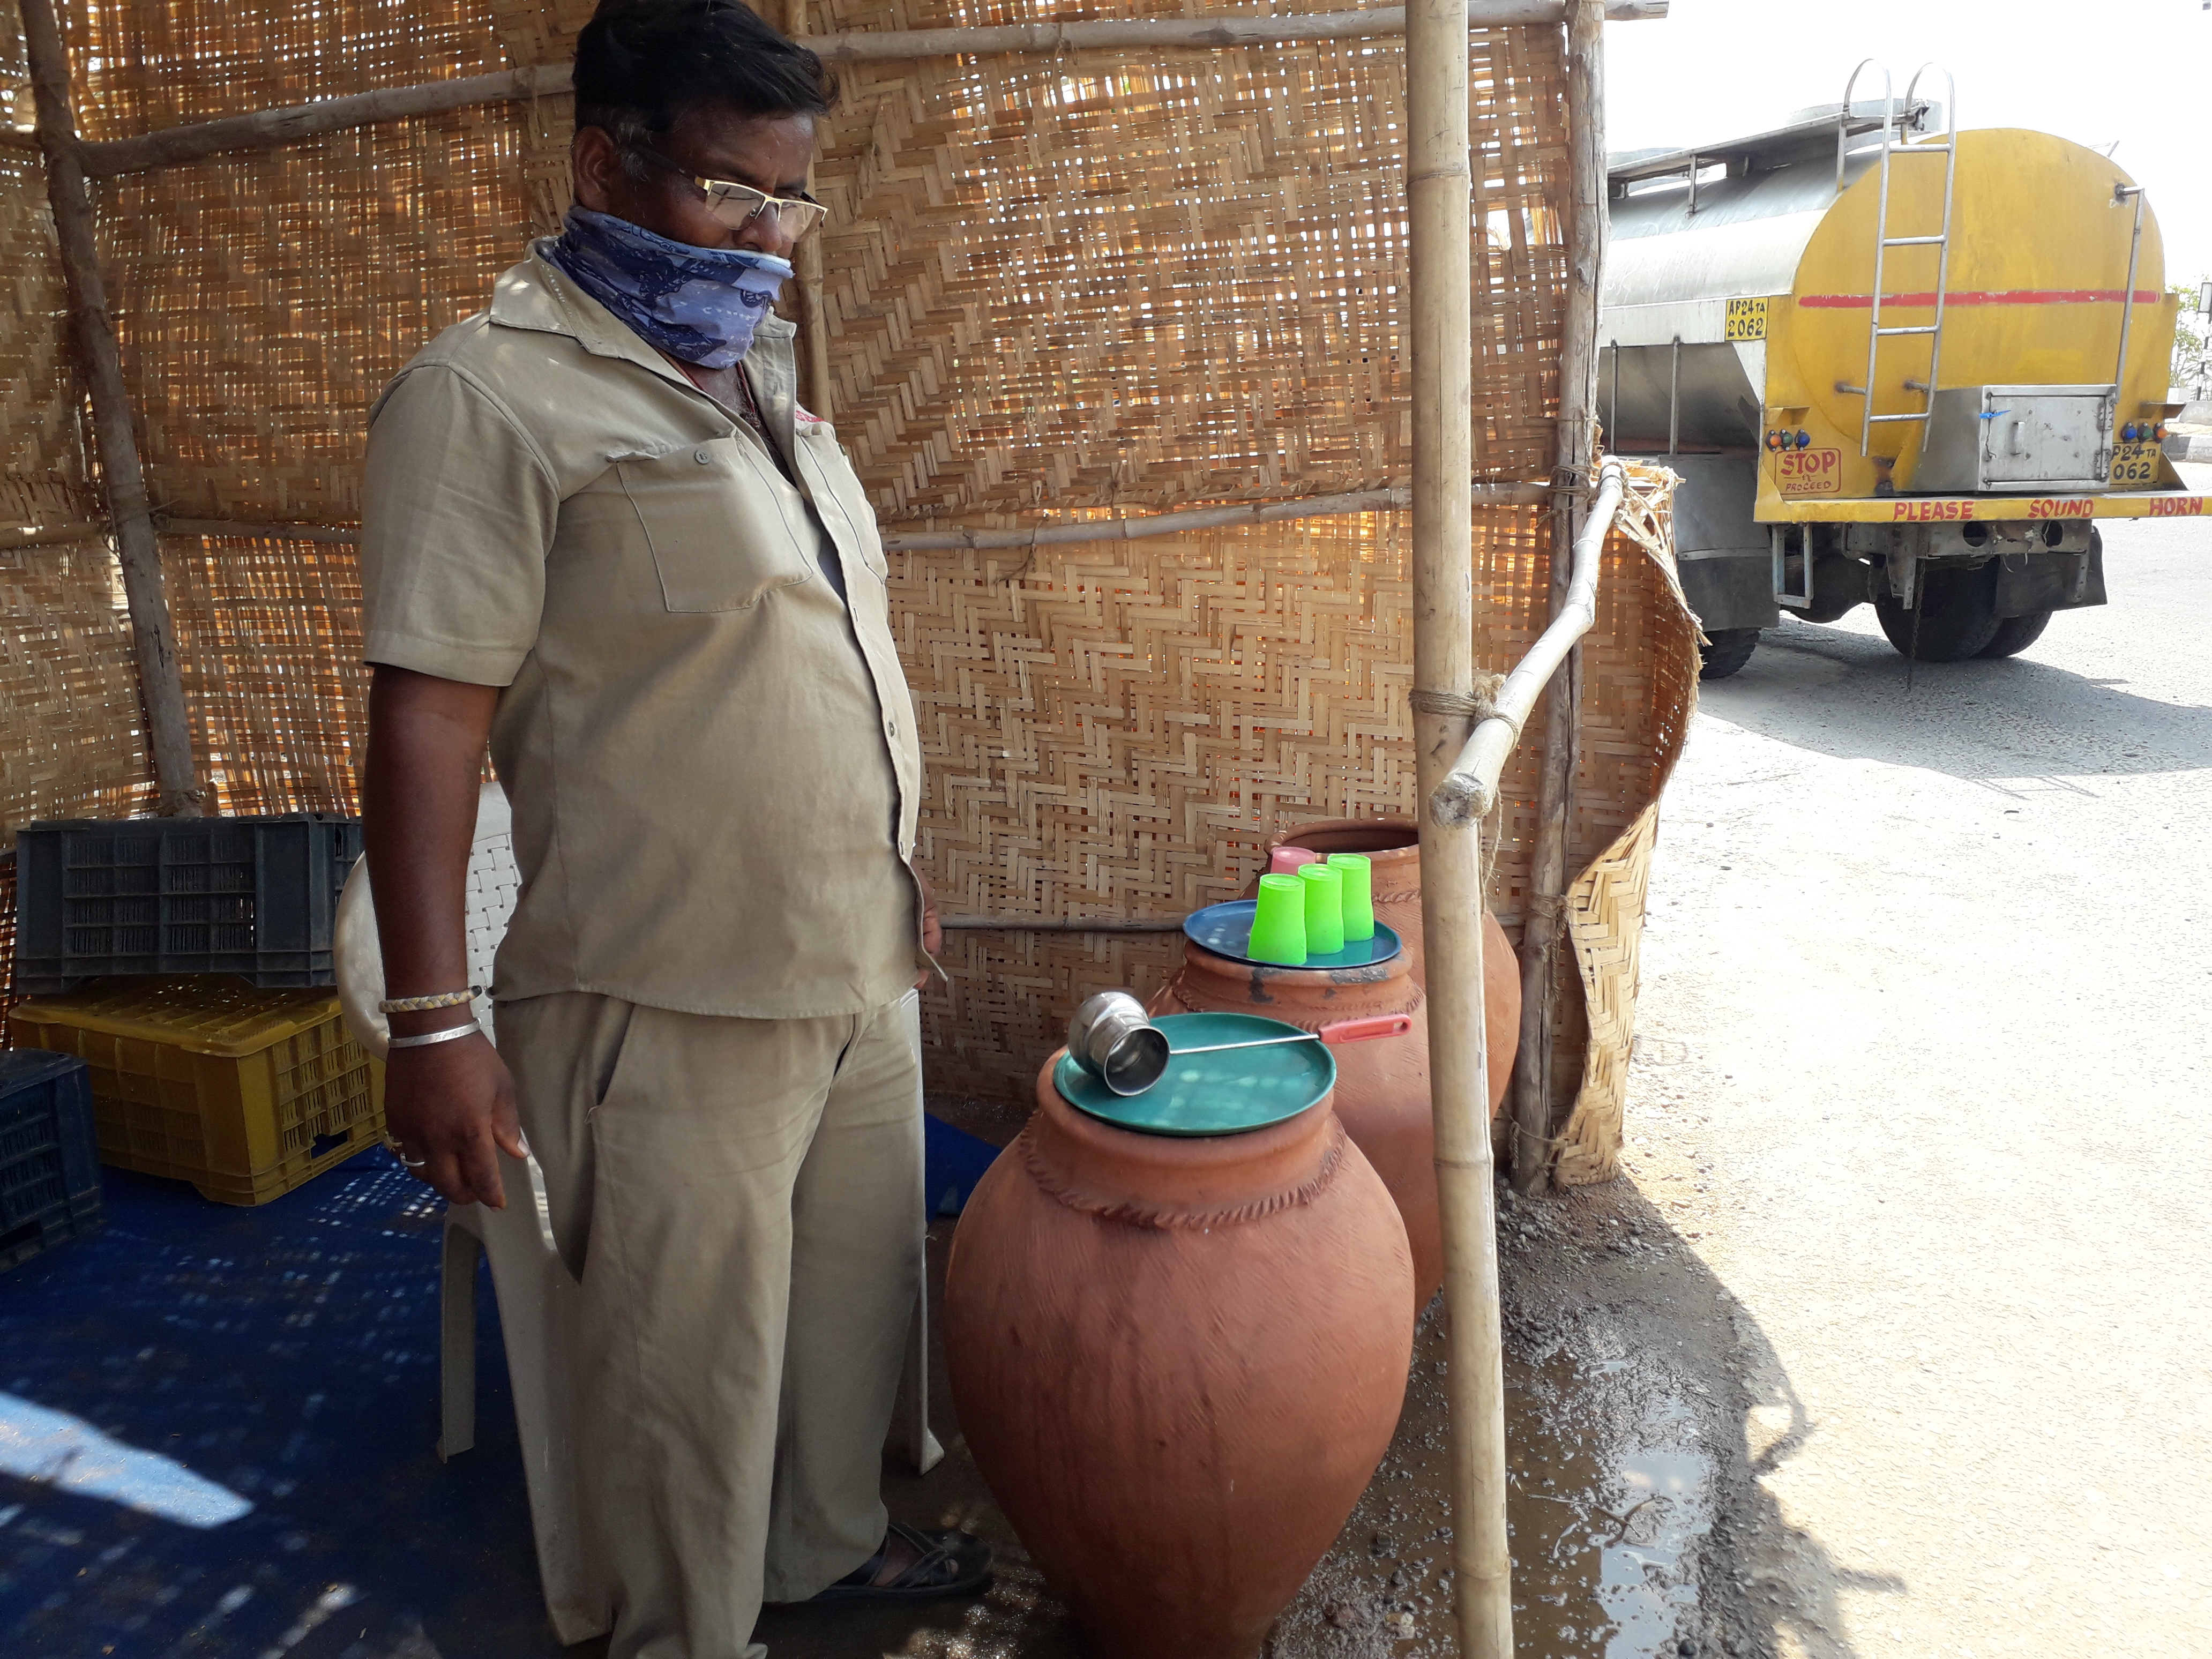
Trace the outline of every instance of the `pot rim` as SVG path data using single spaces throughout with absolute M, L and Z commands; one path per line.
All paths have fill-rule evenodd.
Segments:
M 1329 819 L 1302 823 L 1268 843 L 1270 854 L 1278 847 L 1291 847 L 1321 852 L 1353 852 L 1364 854 L 1375 862 L 1389 866 L 1419 861 L 1419 826 L 1411 819 L 1399 817 Z M 1411 838 L 1391 845 L 1371 847 L 1348 844 L 1350 841 L 1384 834 Z M 1316 838 L 1340 844 L 1315 846 Z
M 1124 1128 L 1086 1115 L 1060 1097 L 1053 1079 L 1064 1048 L 1049 1057 L 1037 1077 L 1037 1109 L 1015 1143 L 1033 1180 L 1057 1200 L 1109 1219 L 1155 1227 L 1184 1228 L 1235 1224 L 1316 1197 L 1332 1182 L 1344 1159 L 1345 1134 L 1334 1110 L 1334 1089 L 1294 1116 L 1255 1129 L 1214 1136 L 1164 1136 Z

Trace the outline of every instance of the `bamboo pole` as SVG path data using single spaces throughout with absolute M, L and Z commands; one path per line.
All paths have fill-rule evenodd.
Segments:
M 810 36 L 810 44 L 832 65 L 957 55 L 1054 54 L 1070 50 L 1170 47 L 1209 49 L 1316 40 L 1387 37 L 1407 30 L 1402 6 L 1285 15 L 1112 21 L 908 31 L 867 31 Z M 570 65 L 551 64 L 374 91 L 188 125 L 126 139 L 79 143 L 88 174 L 102 178 L 195 161 L 216 154 L 271 148 L 340 131 L 570 91 Z M 1572 0 L 1468 0 L 1465 11 L 1469 27 L 1558 24 Z M 1607 0 L 1607 15 L 1619 21 L 1664 17 L 1668 0 Z
M 1404 508 L 1412 501 L 1412 490 L 1400 487 L 1263 503 L 1237 504 L 1018 530 L 958 529 L 882 535 L 882 544 L 887 551 L 981 550 L 1121 542 L 1212 529 Z M 176 518 L 161 520 L 163 533 L 216 538 L 303 540 L 342 544 L 357 543 L 358 530 L 346 526 Z M 1470 485 L 1471 493 L 1481 501 L 1502 504 L 1540 505 L 1553 498 L 1549 484 L 1477 483 Z M 85 533 L 103 533 L 95 526 L 86 526 Z
M 951 549 L 994 549 L 1123 541 L 1209 529 L 1405 508 L 1414 500 L 1412 489 L 1400 487 L 1272 502 L 1180 510 L 1106 520 L 1011 531 L 959 530 L 884 535 L 882 541 L 888 550 L 916 551 Z M 1469 486 L 1483 500 L 1501 504 L 1540 504 L 1550 498 L 1548 486 L 1529 483 L 1486 483 Z
M 1476 826 L 1496 806 L 1499 776 L 1539 696 L 1595 620 L 1595 601 L 1604 543 L 1625 495 L 1625 476 L 1618 460 L 1604 462 L 1596 496 L 1584 519 L 1573 548 L 1571 584 L 1566 605 L 1501 684 L 1447 776 L 1429 798 L 1429 811 L 1441 826 Z
M 822 235 L 817 232 L 793 249 L 795 276 L 800 302 L 800 337 L 805 372 L 805 407 L 824 420 L 835 419 L 823 289 Z M 808 0 L 789 0 L 786 9 L 785 33 L 794 41 L 808 34 Z M 809 182 L 811 188 L 812 169 L 810 162 Z
M 127 392 L 98 255 L 94 214 L 71 107 L 69 64 L 52 0 L 22 0 L 21 13 L 35 103 L 38 134 L 46 156 L 48 192 L 78 346 L 83 358 L 97 447 L 124 582 L 157 796 L 156 811 L 162 815 L 198 816 L 204 796 L 192 753 L 174 635 Z
M 343 131 L 428 116 L 492 103 L 522 101 L 571 89 L 569 64 L 514 70 L 368 92 L 185 125 L 125 139 L 80 143 L 85 171 L 94 178 L 107 178 L 191 162 L 222 153 L 274 148 Z
M 1130 934 L 1179 933 L 1183 927 L 1184 918 L 1144 920 L 1114 918 L 1056 919 L 1004 914 L 971 916 L 944 916 L 939 924 L 945 931 L 975 931 L 1071 933 Z
M 823 271 L 821 240 L 818 234 L 800 243 L 795 250 L 794 270 L 800 302 L 800 331 L 805 374 L 805 408 L 824 421 L 834 420 L 835 409 L 823 295 Z
M 1556 620 L 1570 607 L 1573 572 L 1566 551 L 1575 544 L 1581 489 L 1595 457 L 1597 289 L 1605 247 L 1607 180 L 1603 129 L 1602 33 L 1605 16 L 1601 0 L 1576 0 L 1568 20 L 1568 102 L 1571 216 L 1559 399 L 1557 465 L 1550 561 L 1550 616 Z M 1581 649 L 1577 645 L 1546 698 L 1536 823 L 1520 960 L 1522 994 L 1521 1029 L 1513 1081 L 1512 1176 L 1516 1190 L 1532 1194 L 1545 1186 L 1551 1159 L 1554 1048 L 1552 1041 L 1559 944 L 1565 930 L 1567 840 L 1578 746 L 1577 718 L 1583 684 Z
M 108 532 L 104 526 L 85 522 L 70 521 L 33 528 L 0 531 L 0 552 L 41 546 L 64 544 L 104 538 Z
M 358 544 L 360 532 L 353 526 L 270 522 L 222 520 L 162 517 L 157 526 L 162 533 L 182 536 L 302 541 L 331 544 L 350 545 Z
M 1425 799 L 1441 783 L 1468 738 L 1476 706 L 1471 518 L 1473 293 L 1468 42 L 1465 15 L 1456 0 L 1419 0 L 1408 9 L 1406 61 L 1413 475 L 1414 726 L 1419 787 Z M 1485 908 L 1479 830 L 1446 829 L 1425 814 L 1419 826 L 1430 1025 L 1430 1071 L 1449 1331 L 1449 1405 L 1455 1589 L 1461 1651 L 1468 1659 L 1507 1659 L 1513 1650 L 1501 1342 L 1486 1079 L 1481 919 Z

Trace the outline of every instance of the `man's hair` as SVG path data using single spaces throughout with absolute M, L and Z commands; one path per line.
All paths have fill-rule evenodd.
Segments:
M 634 176 L 642 176 L 646 164 L 631 152 L 662 140 L 682 116 L 697 108 L 720 107 L 753 117 L 826 114 L 836 100 L 837 88 L 817 54 L 791 41 L 738 0 L 603 0 L 579 36 L 574 64 L 575 126 L 599 126 L 617 141 Z

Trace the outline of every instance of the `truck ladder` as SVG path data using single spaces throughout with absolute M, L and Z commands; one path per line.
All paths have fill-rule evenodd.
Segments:
M 1892 82 L 1887 68 L 1869 59 L 1862 62 L 1850 80 L 1838 122 L 1837 183 L 1839 195 L 1844 186 L 1852 94 L 1860 74 L 1871 65 L 1881 74 L 1883 88 L 1879 192 L 1866 376 L 1862 387 L 1838 382 L 1838 391 L 1863 397 L 1862 456 L 1870 456 L 1874 424 L 1929 421 L 1940 378 L 1942 331 L 1947 301 L 1948 246 L 1953 222 L 1957 136 L 1955 81 L 1947 69 L 1926 64 L 1913 76 L 1901 110 L 1892 105 Z M 1892 157 L 1930 157 L 1943 156 L 1945 173 L 1941 225 L 1936 235 L 1892 236 L 1889 217 Z M 1938 250 L 1933 323 L 1928 325 L 1883 326 L 1886 255 L 1892 247 L 1929 247 Z M 1904 388 L 1923 395 L 1926 405 L 1919 411 L 1878 414 L 1874 411 L 1877 364 L 1882 339 L 1926 336 L 1930 347 L 1927 380 L 1905 379 Z M 1943 76 L 1948 86 L 1942 143 L 1911 143 L 1904 137 L 1917 112 L 1918 82 L 1931 69 Z

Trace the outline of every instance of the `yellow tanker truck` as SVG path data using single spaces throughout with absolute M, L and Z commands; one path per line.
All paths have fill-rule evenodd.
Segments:
M 1734 674 L 1783 613 L 1826 623 L 1869 601 L 1896 649 L 1921 661 L 2012 655 L 2038 638 L 2055 611 L 2106 603 L 2100 519 L 2212 513 L 2208 497 L 2189 494 L 2161 450 L 2177 301 L 2166 294 L 2159 228 L 2138 185 L 2105 155 L 2055 137 L 2024 130 L 1958 131 L 1948 76 L 1924 70 L 1899 100 L 1881 71 L 1862 64 L 1840 105 L 1805 112 L 1777 129 L 1724 143 L 1609 157 L 1611 239 L 1601 294 L 1599 405 L 1613 452 L 1662 459 L 1682 477 L 1674 518 L 1683 586 L 1706 631 L 1705 678 Z M 1944 102 L 1921 95 L 1930 74 L 1947 82 Z M 1880 98 L 1853 102 L 1860 83 L 1879 79 Z

